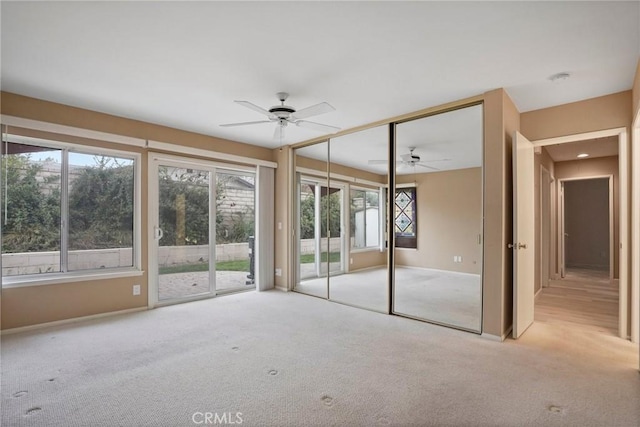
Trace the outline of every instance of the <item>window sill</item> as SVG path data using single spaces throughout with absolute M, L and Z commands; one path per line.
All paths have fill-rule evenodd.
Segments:
M 52 273 L 41 276 L 15 276 L 2 278 L 2 289 L 47 285 L 62 284 L 75 282 L 112 279 L 128 277 L 134 277 L 143 275 L 144 271 L 133 268 L 115 269 L 103 272 L 99 271 L 64 273 Z

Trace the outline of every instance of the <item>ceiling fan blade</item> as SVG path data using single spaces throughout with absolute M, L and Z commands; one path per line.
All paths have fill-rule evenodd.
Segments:
M 296 111 L 293 115 L 294 120 L 302 119 L 330 112 L 335 110 L 335 108 L 326 102 L 324 102 Z
M 274 132 L 273 139 L 274 140 L 280 141 L 280 140 L 284 139 L 285 133 L 285 127 L 279 124 L 278 124 Z
M 269 111 L 248 101 L 241 101 L 237 100 L 233 102 L 235 102 L 238 104 L 255 111 L 262 114 L 267 115 L 265 116 L 271 117 L 272 115 Z
M 266 123 L 271 123 L 271 121 L 269 120 L 261 120 L 263 121 L 258 121 L 244 122 L 234 123 L 222 124 L 219 126 L 225 127 L 229 127 L 240 126 L 257 124 Z
M 450 161 L 453 159 L 447 158 L 444 158 L 440 159 L 426 160 L 422 160 L 418 163 L 426 163 L 439 162 L 446 161 Z
M 297 126 L 304 127 L 322 132 L 334 133 L 340 130 L 341 128 L 333 126 L 302 120 L 298 120 L 294 122 Z
M 432 170 L 437 171 L 441 170 L 439 169 L 434 167 L 419 163 L 416 163 L 415 165 Z

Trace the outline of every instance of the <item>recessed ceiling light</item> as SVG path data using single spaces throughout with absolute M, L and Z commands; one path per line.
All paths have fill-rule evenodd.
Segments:
M 566 80 L 570 77 L 570 73 L 566 72 L 561 72 L 550 76 L 549 79 L 550 81 L 554 82 L 558 82 Z
M 577 158 L 584 158 L 589 157 L 589 154 L 587 153 L 581 153 L 577 155 Z

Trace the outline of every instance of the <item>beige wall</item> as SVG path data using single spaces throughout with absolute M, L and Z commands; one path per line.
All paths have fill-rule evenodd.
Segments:
M 449 171 L 404 175 L 396 177 L 399 184 L 416 182 L 417 224 L 418 234 L 417 249 L 396 249 L 395 254 L 396 265 L 429 268 L 476 274 L 480 274 L 482 270 L 482 247 L 478 239 L 482 232 L 482 168 L 471 168 Z M 463 263 L 453 263 L 453 256 L 462 256 Z
M 387 263 L 387 255 L 386 251 L 373 250 L 371 251 L 355 252 L 351 252 L 350 257 L 352 262 L 349 266 L 349 271 L 352 272 L 358 270 L 369 268 L 382 266 L 386 267 Z
M 339 175 L 357 179 L 370 181 L 376 183 L 383 184 L 387 183 L 387 175 L 381 175 L 331 162 L 330 167 L 330 173 L 333 175 Z M 311 169 L 318 171 L 318 176 L 325 177 L 327 173 L 327 162 L 298 155 L 295 156 L 296 167 Z M 340 177 L 333 177 L 330 179 L 337 181 L 341 181 Z M 363 184 L 358 183 L 358 187 Z
M 521 133 L 531 141 L 622 127 L 630 128 L 632 107 L 631 90 L 614 94 L 563 105 L 527 112 L 521 114 Z
M 275 234 L 274 232 L 275 269 L 281 271 L 281 275 L 275 277 L 275 286 L 281 289 L 287 289 L 290 280 L 292 264 L 288 261 L 292 259 L 291 234 L 294 225 L 292 221 L 290 206 L 292 202 L 291 196 L 293 189 L 292 185 L 293 179 L 291 175 L 291 170 L 293 151 L 289 145 L 280 149 L 274 150 L 275 159 L 278 165 L 275 174 Z
M 559 162 L 555 162 L 556 191 L 559 191 L 560 179 L 583 178 L 604 175 L 613 175 L 614 183 L 614 248 L 619 248 L 619 202 L 620 198 L 619 191 L 619 181 L 618 156 L 607 157 Z M 619 278 L 619 251 L 614 249 L 614 277 Z
M 106 279 L 51 285 L 9 288 L 3 289 L 1 304 L 1 329 L 7 329 L 72 318 L 134 308 L 143 308 L 147 306 L 148 278 L 148 234 L 148 203 L 147 192 L 148 184 L 147 151 L 141 148 L 74 137 L 62 137 L 58 135 L 40 132 L 23 132 L 30 135 L 76 143 L 141 153 L 142 199 L 142 232 L 141 249 L 143 275 L 117 279 Z M 114 134 L 187 146 L 270 161 L 274 160 L 274 152 L 268 149 L 193 133 L 158 125 L 137 121 L 8 93 L 2 91 L 0 100 L 1 114 Z M 133 284 L 141 284 L 141 296 L 132 296 Z
M 512 101 L 502 88 L 484 94 L 484 257 L 483 280 L 483 333 L 499 337 L 503 336 L 510 330 L 512 323 L 513 291 L 512 286 L 512 252 L 506 248 L 512 237 L 512 189 L 511 144 L 513 133 L 520 128 L 520 115 Z
M 98 131 L 120 135 L 181 145 L 264 160 L 273 161 L 273 154 L 272 150 L 262 147 L 208 136 L 150 123 L 115 116 L 22 96 L 2 91 L 0 100 L 2 114 Z

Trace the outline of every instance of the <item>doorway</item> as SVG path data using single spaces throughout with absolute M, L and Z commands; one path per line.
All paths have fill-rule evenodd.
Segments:
M 582 179 L 560 179 L 560 216 L 561 232 L 559 238 L 562 248 L 560 261 L 562 278 L 568 277 L 600 280 L 605 279 L 609 281 L 614 279 L 614 225 L 613 176 Z
M 558 255 L 559 273 L 556 278 L 549 279 L 536 300 L 535 320 L 549 324 L 569 326 L 573 329 L 587 330 L 614 336 L 618 334 L 618 303 L 619 295 L 618 284 L 614 277 L 613 239 L 614 235 L 614 197 L 613 176 L 569 179 L 565 178 L 558 181 L 558 210 L 557 215 L 559 227 L 557 238 L 560 248 Z M 541 229 L 545 228 L 541 217 Z
M 569 320 L 594 326 L 607 333 L 627 339 L 629 315 L 627 300 L 629 290 L 628 273 L 628 181 L 628 143 L 625 129 L 621 128 L 545 140 L 535 141 L 536 161 L 540 163 L 539 240 L 538 254 L 540 262 L 537 272 L 540 278 L 537 284 L 535 318 L 540 321 L 555 316 L 569 315 Z M 547 205 L 551 211 L 551 228 L 546 222 Z M 588 233 L 581 236 L 575 226 L 588 229 Z M 584 205 L 599 198 L 597 205 Z M 546 238 L 550 235 L 551 244 L 546 244 Z

